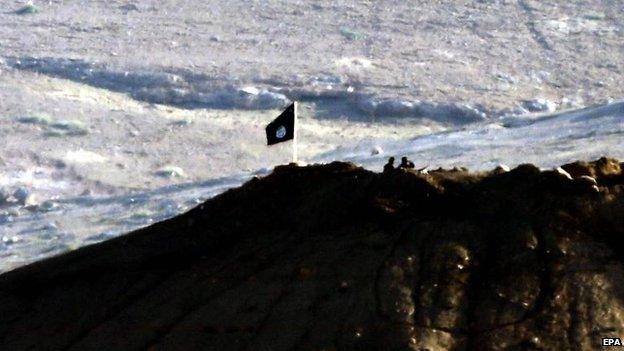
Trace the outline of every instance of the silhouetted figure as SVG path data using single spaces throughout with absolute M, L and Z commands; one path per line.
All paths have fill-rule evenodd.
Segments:
M 415 168 L 415 167 L 414 163 L 407 159 L 405 156 L 401 158 L 401 163 L 399 166 L 399 168 L 407 169 L 411 169 Z
M 395 159 L 394 157 L 390 157 L 388 160 L 388 162 L 384 165 L 383 172 L 385 173 L 392 172 L 394 169 L 395 171 L 394 163 Z

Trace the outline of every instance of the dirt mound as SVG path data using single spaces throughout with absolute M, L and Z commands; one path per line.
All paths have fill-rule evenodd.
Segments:
M 251 180 L 242 187 L 224 193 L 185 214 L 116 239 L 27 266 L 0 276 L 0 349 L 139 350 L 477 350 L 598 349 L 602 337 L 624 337 L 624 251 L 620 243 L 624 235 L 624 175 L 617 160 L 602 159 L 595 162 L 567 165 L 556 171 L 542 171 L 529 164 L 508 171 L 473 174 L 462 169 L 430 171 L 427 175 L 404 171 L 377 174 L 346 163 L 304 167 L 282 166 L 265 178 Z

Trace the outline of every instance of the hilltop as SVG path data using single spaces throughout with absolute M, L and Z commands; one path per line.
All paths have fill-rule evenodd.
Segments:
M 176 217 L 114 239 L 16 269 L 0 276 L 0 348 L 13 350 L 36 349 L 211 350 L 380 350 L 455 350 L 598 349 L 600 338 L 624 336 L 624 258 L 621 244 L 624 228 L 624 174 L 619 161 L 603 158 L 593 162 L 576 162 L 551 172 L 526 164 L 509 171 L 500 168 L 490 172 L 471 173 L 464 169 L 375 173 L 346 162 L 300 167 L 293 165 L 277 167 L 269 176 L 253 179 L 239 188 L 232 189 Z

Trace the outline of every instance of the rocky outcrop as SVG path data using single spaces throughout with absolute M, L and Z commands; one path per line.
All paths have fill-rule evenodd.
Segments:
M 254 179 L 203 204 L 185 214 L 132 233 L 6 273 L 0 279 L 0 350 L 477 350 L 599 350 L 601 337 L 624 337 L 624 251 L 621 244 L 624 233 L 624 176 L 616 160 L 602 159 L 596 162 L 567 165 L 559 171 L 543 171 L 526 164 L 509 171 L 473 174 L 461 169 L 429 171 L 427 175 L 405 170 L 378 174 L 344 163 L 305 167 L 281 166 L 266 178 Z

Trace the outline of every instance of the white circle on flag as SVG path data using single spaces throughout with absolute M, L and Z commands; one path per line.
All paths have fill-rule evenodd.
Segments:
M 286 130 L 285 126 L 280 126 L 276 131 L 276 137 L 280 139 L 284 137 L 286 134 Z

